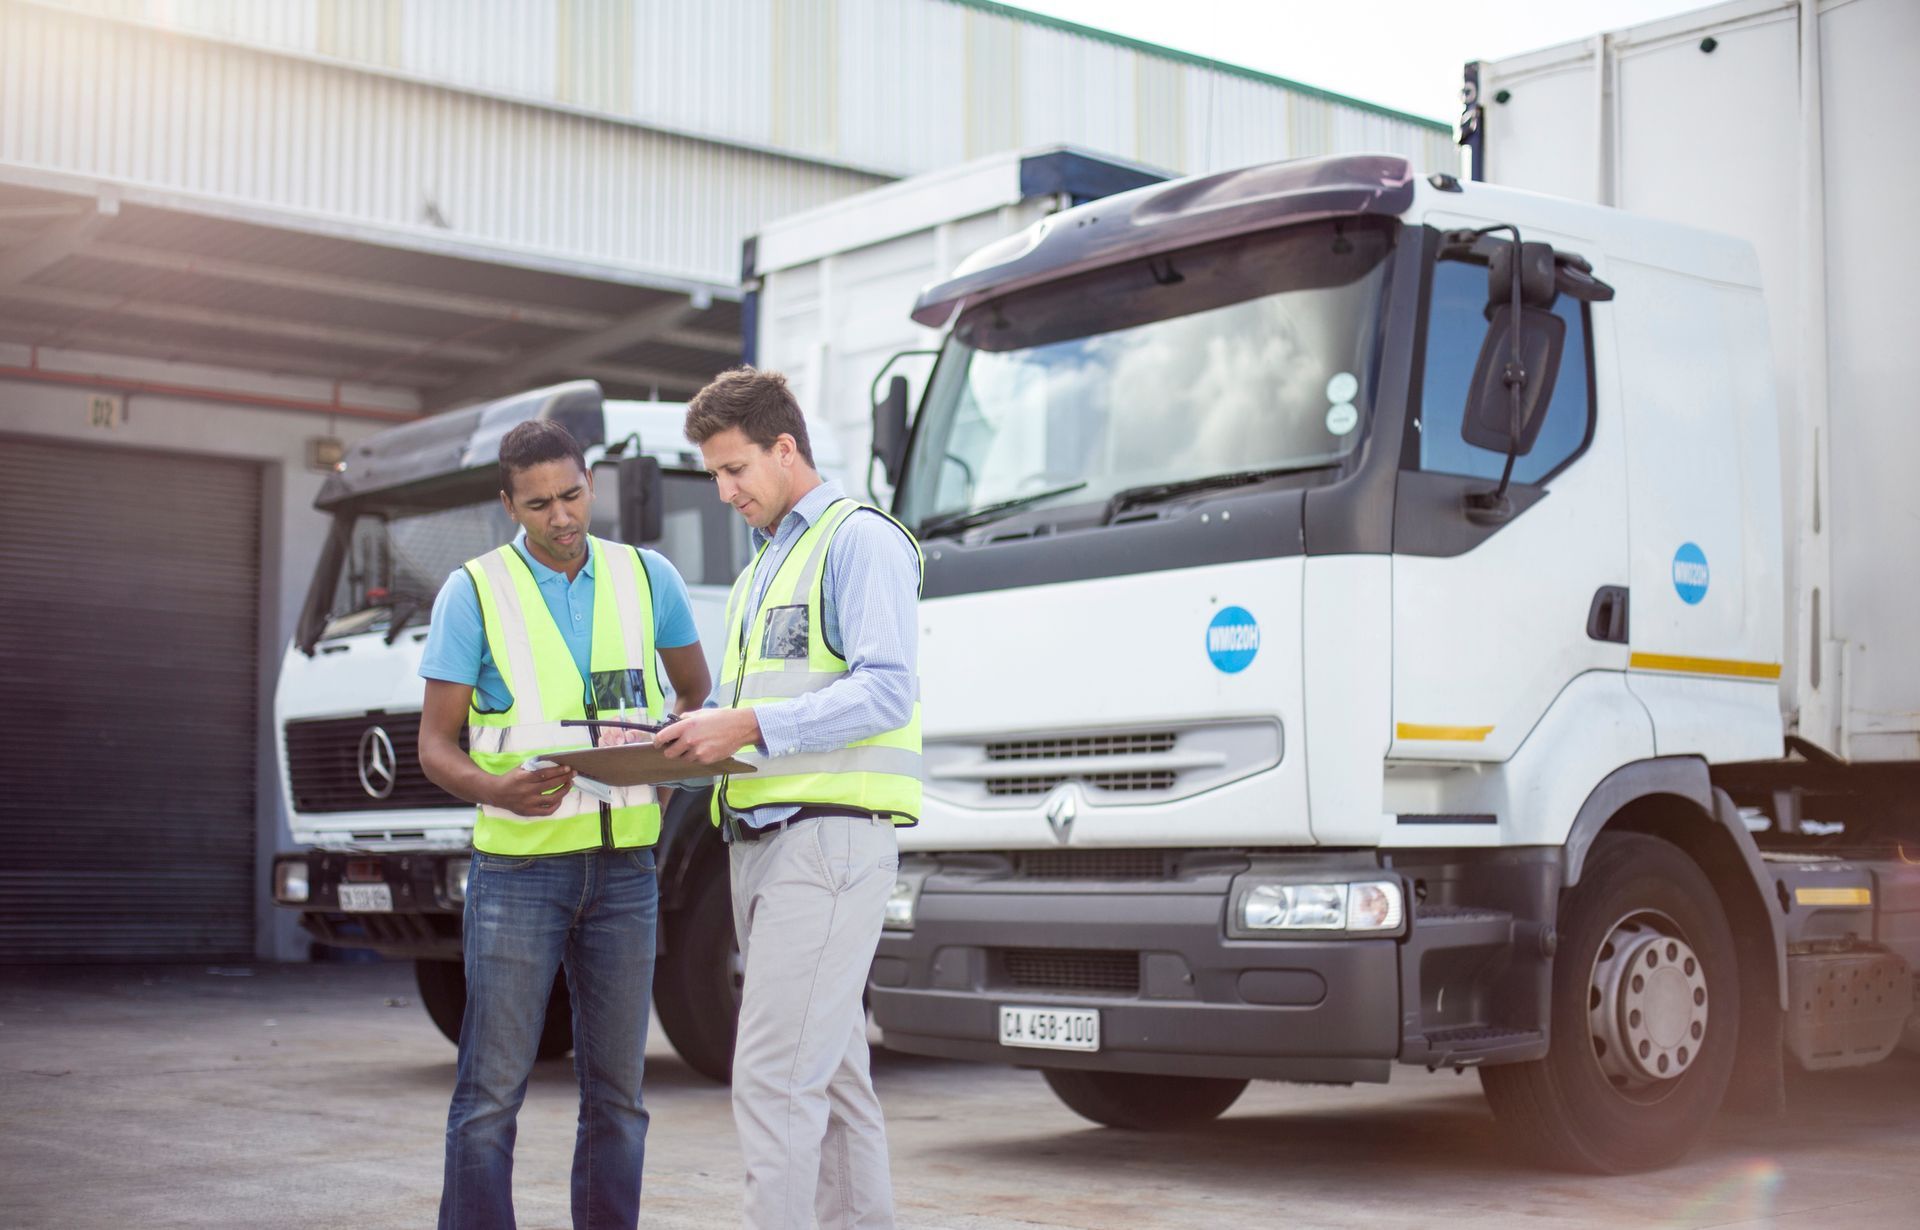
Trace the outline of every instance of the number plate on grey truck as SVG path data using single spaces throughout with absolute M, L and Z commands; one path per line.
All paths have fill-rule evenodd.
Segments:
M 999 1010 L 999 1040 L 1002 1045 L 1036 1048 L 1094 1052 L 1100 1049 L 1099 1011 L 1083 1009 L 1059 1009 L 1019 1006 L 1002 1006 Z

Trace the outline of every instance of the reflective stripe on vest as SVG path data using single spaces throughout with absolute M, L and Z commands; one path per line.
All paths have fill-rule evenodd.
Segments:
M 560 726 L 563 720 L 589 717 L 588 688 L 525 560 L 511 543 L 465 564 L 479 599 L 488 647 L 514 702 L 503 714 L 469 709 L 468 752 L 478 766 L 496 775 L 513 771 L 528 758 L 593 745 L 587 728 Z M 635 720 L 659 721 L 666 710 L 654 660 L 654 610 L 644 562 L 633 547 L 588 536 L 595 582 L 589 665 L 599 717 L 624 707 Z M 526 817 L 484 804 L 478 808 L 472 842 L 483 853 L 510 856 L 551 855 L 605 847 L 650 847 L 658 838 L 661 814 L 651 786 L 615 788 L 613 803 L 606 805 L 577 789 L 569 789 L 553 816 Z
M 850 666 L 825 641 L 824 598 L 825 561 L 834 536 L 854 513 L 869 506 L 844 498 L 834 503 L 799 537 L 772 578 L 749 625 L 745 612 L 755 572 L 766 545 L 736 581 L 728 601 L 728 632 L 720 689 L 736 709 L 783 703 L 825 688 L 848 676 Z M 914 824 L 920 811 L 922 774 L 919 687 L 916 675 L 912 713 L 906 725 L 831 751 L 769 756 L 749 747 L 736 755 L 759 769 L 754 774 L 722 777 L 712 816 L 718 823 L 721 800 L 735 811 L 778 805 L 829 806 L 892 817 L 897 824 Z M 916 548 L 911 532 L 888 516 Z

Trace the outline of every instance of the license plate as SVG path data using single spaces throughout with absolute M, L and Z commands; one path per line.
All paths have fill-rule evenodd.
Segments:
M 1002 1045 L 1035 1048 L 1094 1052 L 1100 1049 L 1100 1023 L 1098 1010 L 1059 1009 L 1013 1006 L 1004 1006 L 999 1009 L 999 1040 Z
M 393 912 L 392 889 L 387 883 L 374 884 L 341 884 L 338 888 L 339 909 L 346 912 Z

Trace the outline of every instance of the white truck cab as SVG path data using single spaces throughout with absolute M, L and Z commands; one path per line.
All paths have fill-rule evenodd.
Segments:
M 1751 245 L 1687 226 L 1414 169 L 1392 155 L 1292 161 L 1146 187 L 1057 213 L 978 253 L 920 296 L 913 318 L 946 334 L 913 422 L 899 394 L 875 405 L 875 449 L 927 554 L 921 644 L 927 787 L 922 824 L 902 833 L 903 869 L 873 974 L 872 1009 L 891 1049 L 1040 1067 L 1065 1103 L 1101 1124 L 1163 1128 L 1219 1115 L 1251 1080 L 1384 1081 L 1395 1063 L 1481 1069 L 1490 1102 L 1522 1141 L 1556 1164 L 1608 1171 L 1659 1165 L 1680 1154 L 1724 1101 L 1776 1105 L 1785 1054 L 1810 1067 L 1877 1061 L 1909 1031 L 1920 930 L 1920 870 L 1897 856 L 1914 823 L 1915 761 L 1855 775 L 1815 747 L 1787 761 L 1793 698 L 1781 688 L 1790 591 L 1766 305 Z M 1799 823 L 1803 799 L 1846 813 L 1847 841 L 1822 847 Z M 1872 1011 L 1790 991 L 1824 979 L 1873 991 Z

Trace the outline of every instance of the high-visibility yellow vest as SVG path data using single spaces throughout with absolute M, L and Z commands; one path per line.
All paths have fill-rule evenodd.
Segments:
M 728 633 L 719 694 L 732 697 L 731 708 L 755 708 L 784 703 L 827 687 L 849 675 L 849 665 L 825 640 L 824 600 L 825 562 L 834 536 L 852 515 L 865 507 L 886 516 L 883 511 L 845 498 L 834 503 L 798 538 L 770 582 L 749 626 L 746 609 L 754 574 L 766 545 L 735 582 L 728 603 Z M 831 751 L 769 756 L 747 747 L 736 758 L 756 765 L 755 773 L 724 776 L 714 794 L 713 819 L 718 824 L 722 805 L 737 812 L 769 805 L 825 806 L 891 818 L 900 826 L 917 822 L 921 800 L 921 719 L 917 675 L 911 716 L 905 725 Z M 888 516 L 916 548 L 912 533 Z
M 593 746 L 589 728 L 560 726 L 562 720 L 611 715 L 613 708 L 657 724 L 666 708 L 655 665 L 653 600 L 644 561 L 633 547 L 588 536 L 595 586 L 589 665 L 592 681 L 584 680 L 525 560 L 511 543 L 463 565 L 475 585 L 491 655 L 514 699 L 511 707 L 502 713 L 480 712 L 477 688 L 468 719 L 468 752 L 477 765 L 496 776 L 514 771 L 530 757 Z M 562 854 L 592 849 L 647 847 L 658 841 L 660 810 L 652 786 L 615 788 L 611 805 L 571 787 L 552 816 L 528 817 L 482 804 L 476 818 L 472 844 L 482 853 L 518 857 Z M 589 681 L 596 701 L 589 706 Z

